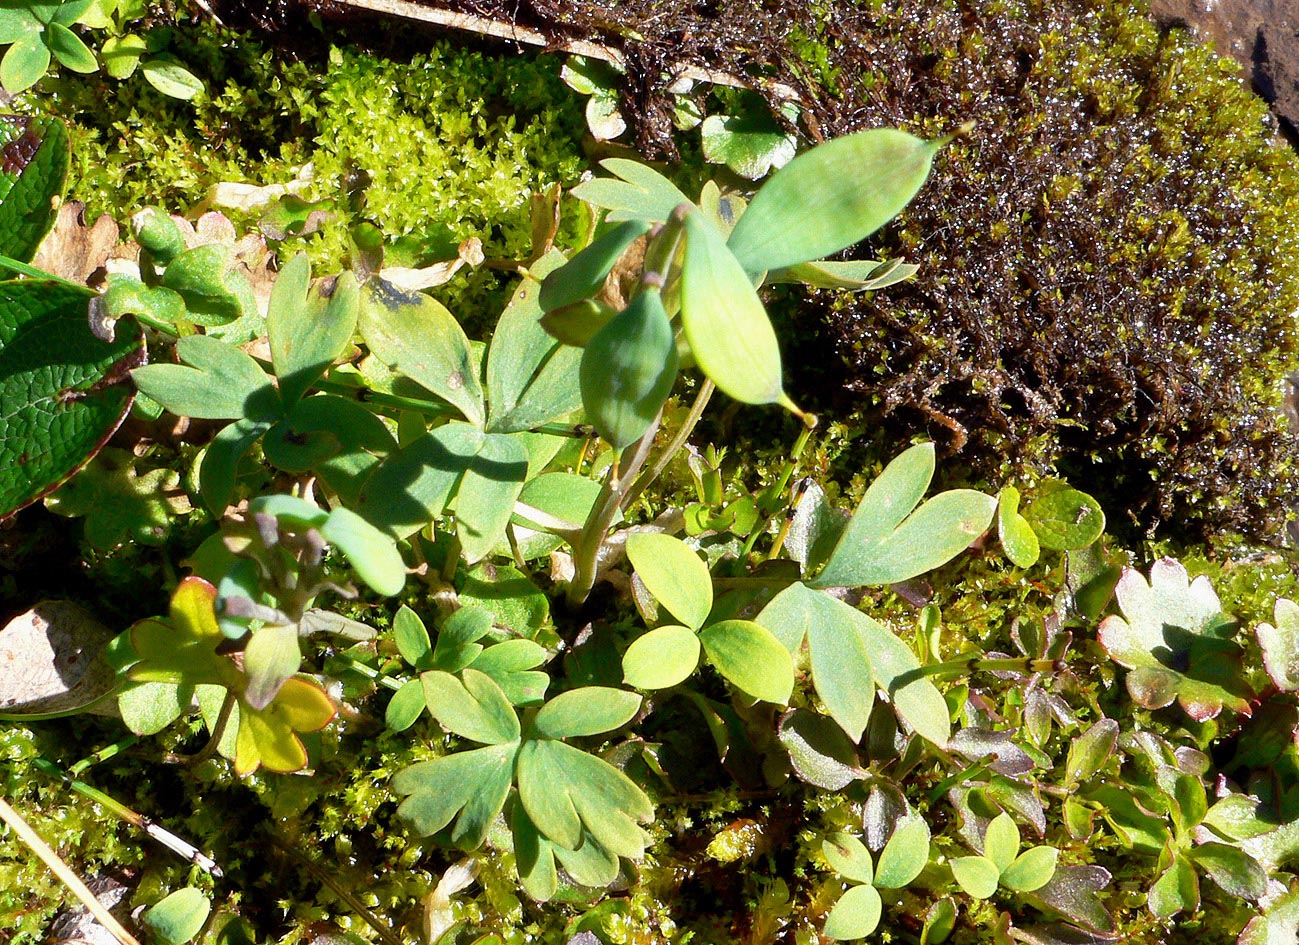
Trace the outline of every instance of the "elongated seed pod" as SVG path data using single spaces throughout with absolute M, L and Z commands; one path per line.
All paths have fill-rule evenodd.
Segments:
M 580 388 L 588 422 L 616 449 L 622 449 L 639 439 L 650 426 L 670 392 L 678 370 L 678 357 L 673 330 L 657 287 L 644 287 L 623 310 L 593 337 L 584 350 L 580 368 Z

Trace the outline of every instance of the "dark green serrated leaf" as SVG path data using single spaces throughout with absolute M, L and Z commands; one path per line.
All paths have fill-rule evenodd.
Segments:
M 0 254 L 24 262 L 30 262 L 43 238 L 53 224 L 57 213 L 57 201 L 63 196 L 70 163 L 69 141 L 65 127 L 58 119 L 0 115 Z
M 105 343 L 91 334 L 86 311 L 92 293 L 59 283 L 33 279 L 0 283 L 0 402 L 5 406 L 0 421 L 0 516 L 5 516 L 52 491 L 97 453 L 129 412 L 134 394 L 126 373 L 146 360 L 142 335 L 137 326 L 119 332 L 115 342 Z

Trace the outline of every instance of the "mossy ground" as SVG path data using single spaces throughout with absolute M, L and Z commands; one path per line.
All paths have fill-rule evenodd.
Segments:
M 581 104 L 558 83 L 556 62 L 517 56 L 494 57 L 444 44 L 411 63 L 384 60 L 341 46 L 314 59 L 286 61 L 251 40 L 182 25 L 174 48 L 209 79 L 211 96 L 194 106 L 163 99 L 140 81 L 106 87 L 96 79 L 59 78 L 23 107 L 52 108 L 76 122 L 73 196 L 121 217 L 146 202 L 179 211 L 196 205 L 215 181 L 285 182 L 308 159 L 317 165 L 316 197 L 330 197 L 358 164 L 374 177 L 364 210 L 389 235 L 440 249 L 469 236 L 485 237 L 491 255 L 523 256 L 528 249 L 527 193 L 551 181 L 572 184 L 583 169 Z M 312 749 L 317 769 L 312 777 L 258 776 L 238 782 L 223 763 L 171 769 L 153 763 L 161 750 L 198 748 L 197 732 L 173 732 L 92 769 L 88 780 L 214 854 L 227 873 L 219 904 L 243 917 L 259 942 L 306 942 L 338 928 L 375 940 L 339 887 L 413 941 L 419 941 L 423 900 L 457 856 L 410 838 L 395 820 L 389 774 L 429 753 L 439 738 L 432 726 L 399 736 L 383 732 L 380 719 L 358 698 L 362 714 L 322 735 Z M 610 942 L 811 942 L 840 885 L 814 864 L 821 834 L 860 819 L 861 794 L 835 795 L 763 786 L 754 757 L 719 763 L 699 716 L 669 701 L 645 728 L 681 790 L 661 793 L 654 848 L 631 885 L 593 909 L 576 891 L 571 902 L 540 909 L 518 891 L 505 849 L 485 858 L 478 885 L 458 901 L 459 916 L 473 929 L 512 942 L 565 942 L 588 921 Z M 66 765 L 121 735 L 114 724 L 73 720 L 0 731 L 5 794 L 85 874 L 109 865 L 135 874 L 137 901 L 153 901 L 165 889 L 209 880 L 29 766 L 37 753 Z M 964 561 L 928 578 L 951 630 L 949 651 L 1008 649 L 1014 620 L 1036 621 L 1051 610 L 1059 562 L 1024 573 L 991 556 Z M 16 945 L 39 941 L 65 894 L 25 850 L 8 840 L 0 850 L 0 922 L 11 917 Z M 1273 596 L 1295 592 L 1294 569 L 1281 558 L 1235 566 L 1192 547 L 1182 555 L 1195 571 L 1212 573 L 1226 608 L 1251 622 L 1269 616 Z M 856 496 L 895 441 L 890 433 L 860 435 L 850 427 L 822 438 L 807 464 L 814 474 L 842 480 L 843 495 Z M 162 610 L 158 600 L 130 599 L 141 572 L 160 585 L 167 568 L 149 551 L 145 560 L 95 554 L 80 593 L 107 587 L 123 622 Z M 1121 909 L 1125 941 L 1234 941 L 1237 909 L 1218 896 L 1204 920 L 1185 923 L 1171 936 L 1134 903 Z M 1184 243 L 1165 240 L 1176 277 L 1219 278 L 1186 270 L 1186 262 L 1226 251 L 1231 288 L 1211 282 L 1211 296 L 1281 306 L 1289 295 L 1262 298 L 1248 290 L 1247 259 L 1196 236 L 1192 226 Z M 472 322 L 498 311 L 503 283 L 486 271 L 443 293 L 449 307 Z M 1207 139 L 1258 120 L 1258 112 L 1221 86 L 1232 109 L 1178 113 Z M 1122 19 L 1132 58 L 1178 55 L 1212 79 L 1212 62 L 1191 46 L 1159 46 L 1153 33 Z M 899 245 L 922 256 L 931 223 L 952 232 L 954 208 L 917 209 L 895 235 Z M 347 211 L 340 200 L 339 221 L 304 244 L 324 271 L 339 264 L 346 250 Z M 904 892 L 881 941 L 911 941 L 926 903 Z M 803 37 L 807 66 L 829 87 L 848 81 L 813 32 Z M 880 319 L 926 325 L 914 294 L 871 300 Z M 872 611 L 905 635 L 915 623 L 914 607 L 899 596 L 881 593 Z M 739 465 L 740 486 L 756 488 L 781 458 L 782 446 L 757 452 Z M 1241 149 L 1260 164 L 1252 187 L 1290 160 L 1266 150 L 1258 138 L 1218 144 Z M 998 917 L 992 906 L 972 911 L 953 942 L 987 942 Z M 1146 881 L 1118 847 L 1068 852 L 1105 863 L 1125 880 Z M 1006 252 L 993 231 L 962 249 L 968 275 L 984 256 Z M 1112 675 L 1088 681 L 1097 700 L 1113 708 L 1123 690 Z M 1282 220 L 1270 218 L 1249 232 L 1253 239 L 1292 240 Z M 1175 182 L 1211 188 L 1204 159 Z M 938 292 L 957 293 L 949 271 L 930 257 Z M 945 187 L 961 186 L 944 176 L 976 153 L 966 144 L 939 175 Z M 1152 210 L 1151 226 L 1175 236 L 1181 224 Z M 938 69 L 957 70 L 964 59 L 932 53 Z M 1135 107 L 1119 82 L 1113 112 Z M 1039 172 L 1060 157 L 1051 149 L 1036 156 Z M 1187 292 L 1174 298 L 1179 308 L 1202 304 Z M 1067 205 L 1076 189 L 1065 181 L 1057 203 Z M 1101 69 L 1096 61 L 1078 61 L 1078 71 Z M 1005 699 L 1010 684 L 988 690 Z

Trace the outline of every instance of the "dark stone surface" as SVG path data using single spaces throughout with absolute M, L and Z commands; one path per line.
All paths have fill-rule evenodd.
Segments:
M 1299 135 L 1299 0 L 1151 0 L 1152 12 L 1163 22 L 1187 24 L 1215 45 L 1219 52 L 1230 55 L 1240 63 L 1258 93 L 1269 102 L 1292 136 Z

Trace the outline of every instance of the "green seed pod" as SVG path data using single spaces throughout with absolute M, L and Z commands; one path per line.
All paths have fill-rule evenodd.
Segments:
M 794 410 L 783 390 L 780 352 L 773 327 L 748 275 L 714 228 L 696 211 L 685 217 L 686 242 L 681 279 L 681 315 L 683 331 L 699 367 L 726 395 L 747 404 L 781 403 Z
M 562 343 L 575 347 L 584 348 L 613 318 L 617 313 L 613 307 L 602 301 L 594 299 L 586 299 L 548 312 L 542 316 L 539 323 L 548 334 Z
M 592 338 L 584 350 L 580 368 L 580 386 L 587 419 L 610 444 L 620 450 L 634 442 L 645 433 L 663 405 L 674 383 L 678 369 L 678 358 L 674 333 L 657 288 L 644 287 L 629 304 Z

